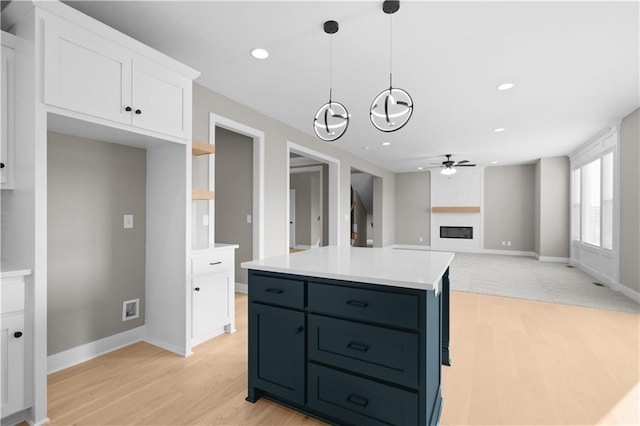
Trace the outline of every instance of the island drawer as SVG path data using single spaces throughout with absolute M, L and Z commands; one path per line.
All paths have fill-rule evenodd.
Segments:
M 308 355 L 309 359 L 395 383 L 414 388 L 418 387 L 419 336 L 415 333 L 405 332 L 351 322 L 310 314 L 308 318 Z
M 254 273 L 251 278 L 249 288 L 249 302 L 259 302 L 288 307 L 304 309 L 304 281 L 284 278 L 256 273 Z
M 387 325 L 409 328 L 419 328 L 419 300 L 417 295 L 392 293 L 352 287 L 340 286 L 314 282 L 310 282 L 308 286 L 308 307 L 311 312 L 321 313 Z
M 417 393 L 402 390 L 391 386 L 357 377 L 328 368 L 313 364 L 309 364 L 308 371 L 308 403 L 310 407 L 346 423 L 361 425 L 418 425 L 418 398 Z

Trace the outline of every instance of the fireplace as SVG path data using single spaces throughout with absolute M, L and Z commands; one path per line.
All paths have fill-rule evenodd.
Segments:
M 473 239 L 473 227 L 467 226 L 440 226 L 440 238 L 461 239 Z

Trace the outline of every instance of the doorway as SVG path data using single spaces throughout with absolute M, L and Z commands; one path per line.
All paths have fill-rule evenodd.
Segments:
M 331 245 L 339 245 L 339 174 L 339 161 L 333 158 L 296 144 L 288 142 L 287 149 L 288 158 L 287 167 L 287 223 L 287 252 L 293 252 L 302 249 L 316 248 Z
M 382 178 L 370 174 L 352 167 L 350 176 L 351 180 L 350 221 L 350 244 L 354 247 L 382 247 L 381 235 L 382 199 Z

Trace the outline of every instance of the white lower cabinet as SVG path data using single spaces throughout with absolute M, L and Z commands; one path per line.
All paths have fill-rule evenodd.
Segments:
M 1 404 L 0 412 L 4 418 L 25 408 L 25 339 L 24 300 L 24 279 L 20 277 L 2 278 L 2 311 L 0 319 L 0 333 L 1 337 L 0 354 L 1 371 L 0 378 L 1 386 L 0 390 Z
M 192 277 L 191 281 L 192 303 L 192 346 L 203 342 L 224 332 L 230 333 L 235 331 L 235 323 L 234 319 L 235 311 L 235 263 L 234 251 L 237 246 L 233 245 L 222 245 L 218 247 L 196 252 L 192 258 Z

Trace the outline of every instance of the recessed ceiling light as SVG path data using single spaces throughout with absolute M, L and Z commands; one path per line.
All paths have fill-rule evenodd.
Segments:
M 508 90 L 514 87 L 515 86 L 513 83 L 507 82 L 502 84 L 501 83 L 498 87 L 497 85 L 497 90 L 502 91 Z
M 251 54 L 254 58 L 259 59 L 265 59 L 269 57 L 269 52 L 266 50 L 262 48 L 256 48 L 252 50 L 251 49 Z
M 385 146 L 389 146 L 392 144 L 389 142 L 384 142 L 380 145 Z
M 423 170 L 425 168 L 421 166 L 416 169 L 420 170 Z
M 491 164 L 498 164 L 498 161 L 491 161 Z
M 505 128 L 495 128 L 494 131 L 495 132 L 497 133 L 505 131 Z

